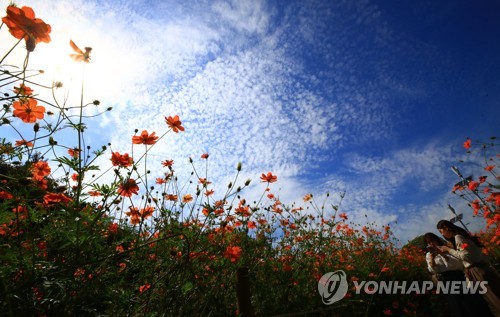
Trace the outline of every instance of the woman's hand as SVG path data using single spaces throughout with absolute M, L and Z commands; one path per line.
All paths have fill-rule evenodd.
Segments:
M 451 250 L 451 248 L 447 246 L 442 245 L 444 246 L 439 246 L 437 247 L 440 252 L 445 253 L 449 253 L 449 250 Z

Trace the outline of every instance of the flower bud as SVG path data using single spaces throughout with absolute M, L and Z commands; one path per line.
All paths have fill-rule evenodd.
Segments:
M 237 171 L 241 171 L 242 165 L 240 161 L 237 166 Z
M 35 50 L 36 44 L 36 40 L 33 36 L 29 36 L 27 40 L 26 38 L 26 47 L 27 51 L 32 52 Z
M 37 123 L 35 123 L 33 128 L 34 132 L 38 132 L 39 130 L 39 124 Z

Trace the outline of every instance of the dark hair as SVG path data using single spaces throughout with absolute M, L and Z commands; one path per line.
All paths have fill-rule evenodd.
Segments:
M 457 226 L 451 222 L 447 220 L 440 220 L 437 224 L 437 229 L 441 229 L 446 228 L 450 230 L 454 235 L 460 235 L 471 240 L 475 244 L 479 247 L 483 246 L 477 237 L 472 235 L 464 229 L 460 227 Z M 455 248 L 456 248 L 455 238 L 450 239 L 445 237 L 447 240 L 452 242 Z
M 427 232 L 429 233 L 424 234 L 424 241 L 428 244 L 431 242 L 433 242 L 439 246 L 441 246 L 445 245 L 444 241 L 439 237 L 435 234 L 431 232 Z

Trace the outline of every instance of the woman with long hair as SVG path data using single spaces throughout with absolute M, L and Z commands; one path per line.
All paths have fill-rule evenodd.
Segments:
M 446 220 L 442 220 L 437 223 L 437 228 L 444 237 L 453 244 L 453 248 L 445 245 L 438 247 L 439 251 L 450 254 L 462 261 L 467 280 L 473 282 L 487 282 L 486 291 L 483 295 L 492 313 L 496 316 L 500 317 L 500 277 L 494 271 L 490 269 L 486 255 L 482 253 L 482 246 L 478 238 L 471 235 L 465 230 Z
M 427 246 L 426 260 L 429 272 L 433 275 L 433 279 L 435 283 L 456 281 L 465 282 L 464 268 L 462 260 L 459 259 L 448 253 L 441 253 L 438 248 L 447 244 L 434 233 L 429 232 L 424 235 L 424 240 Z M 486 303 L 480 294 L 463 294 L 463 291 L 455 294 L 442 294 L 443 298 L 447 301 L 452 316 L 456 317 L 479 316 L 484 317 L 493 316 L 490 312 Z

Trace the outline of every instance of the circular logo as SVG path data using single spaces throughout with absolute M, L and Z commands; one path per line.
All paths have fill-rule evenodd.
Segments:
M 337 271 L 324 274 L 320 279 L 318 283 L 318 291 L 322 299 L 322 302 L 326 305 L 330 305 L 342 299 L 346 294 L 348 289 L 348 285 L 345 271 L 338 270 Z

